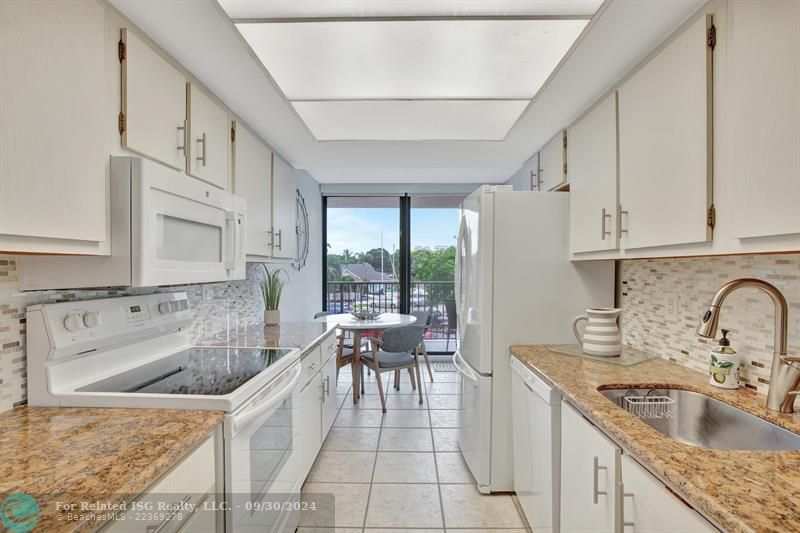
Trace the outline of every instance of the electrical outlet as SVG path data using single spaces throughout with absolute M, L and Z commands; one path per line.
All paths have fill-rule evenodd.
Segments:
M 665 316 L 670 319 L 676 321 L 679 319 L 679 294 L 675 292 L 664 292 L 663 295 L 665 302 Z

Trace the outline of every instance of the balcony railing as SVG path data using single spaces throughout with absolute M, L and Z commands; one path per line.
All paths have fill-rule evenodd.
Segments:
M 400 293 L 398 281 L 367 282 L 345 281 L 326 281 L 326 294 L 327 310 L 339 313 L 349 312 L 356 305 L 366 305 L 373 309 L 383 312 L 399 312 Z M 456 335 L 455 316 L 448 317 L 448 307 L 454 314 L 454 283 L 450 281 L 411 281 L 410 311 L 429 311 L 432 315 L 431 327 L 426 336 L 426 342 L 432 340 L 450 340 L 449 349 L 454 348 Z

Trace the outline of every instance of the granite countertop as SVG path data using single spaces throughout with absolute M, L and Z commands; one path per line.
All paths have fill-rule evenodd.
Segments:
M 695 508 L 725 530 L 735 532 L 767 532 L 800 531 L 800 452 L 745 451 L 715 450 L 695 447 L 666 437 L 601 395 L 597 388 L 659 388 L 672 387 L 700 392 L 733 405 L 800 434 L 800 415 L 780 414 L 766 409 L 766 397 L 745 389 L 726 391 L 708 385 L 706 375 L 661 359 L 654 359 L 626 367 L 555 353 L 546 345 L 511 346 L 511 353 L 561 391 L 565 400 L 578 409 L 621 446 L 630 452 Z
M 74 408 L 21 407 L 0 414 L 0 501 L 10 494 L 24 492 L 34 497 L 41 508 L 41 515 L 35 531 L 61 532 L 90 531 L 102 526 L 100 522 L 72 522 L 57 519 L 56 502 L 98 501 L 120 503 L 141 493 L 207 437 L 222 420 L 222 412 L 160 409 Z
M 224 335 L 218 335 L 204 342 L 205 345 L 224 346 L 265 347 L 296 348 L 301 350 L 311 348 L 319 344 L 323 338 L 334 331 L 335 324 L 324 321 L 309 321 L 305 322 L 282 322 L 278 325 L 266 326 L 262 323 L 252 324 Z

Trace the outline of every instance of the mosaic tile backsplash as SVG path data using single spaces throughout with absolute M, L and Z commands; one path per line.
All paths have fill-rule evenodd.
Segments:
M 72 301 L 160 292 L 186 291 L 195 315 L 190 331 L 193 342 L 207 339 L 238 324 L 259 322 L 263 317 L 263 308 L 258 282 L 261 276 L 259 264 L 248 264 L 246 280 L 211 284 L 138 289 L 72 290 L 20 292 L 17 280 L 18 264 L 15 256 L 0 256 L 0 412 L 25 403 L 26 393 L 25 311 L 28 305 L 66 301 Z
M 718 345 L 715 340 L 701 338 L 695 333 L 698 323 L 719 287 L 731 279 L 743 277 L 759 278 L 776 286 L 784 295 L 789 306 L 788 351 L 790 355 L 800 356 L 800 254 L 778 254 L 677 259 L 631 260 L 619 264 L 619 301 L 623 310 L 622 322 L 623 340 L 628 345 L 655 353 L 665 358 L 705 373 L 708 369 L 710 350 Z M 740 377 L 745 386 L 766 395 L 768 388 L 774 341 L 773 327 L 774 321 L 773 303 L 769 297 L 757 289 L 748 288 L 735 291 L 725 301 L 720 318 L 720 328 L 729 329 L 733 347 L 741 356 L 742 363 Z M 677 305 L 673 311 L 669 306 L 670 299 L 676 299 Z

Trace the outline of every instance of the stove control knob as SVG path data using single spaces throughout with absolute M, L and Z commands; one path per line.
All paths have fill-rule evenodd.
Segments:
M 158 304 L 158 309 L 161 314 L 166 314 L 171 312 L 172 310 L 171 302 L 162 302 Z
M 94 328 L 102 324 L 102 318 L 100 312 L 96 311 L 92 311 L 86 313 L 83 317 L 83 321 L 84 325 L 88 328 Z
M 79 312 L 72 312 L 67 315 L 64 319 L 63 323 L 65 328 L 70 332 L 76 332 L 84 327 L 83 315 Z

